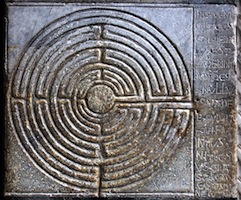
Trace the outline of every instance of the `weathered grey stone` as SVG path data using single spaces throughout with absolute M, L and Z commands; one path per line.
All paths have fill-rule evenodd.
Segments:
M 74 4 L 21 2 L 8 3 L 8 15 L 7 60 L 5 69 L 8 77 L 7 96 L 6 135 L 6 183 L 5 194 L 9 196 L 84 197 L 91 197 L 174 198 L 237 198 L 237 162 L 236 151 L 237 139 L 236 56 L 236 21 L 237 11 L 235 5 L 161 4 L 116 4 L 110 3 L 100 4 L 78 3 Z
M 236 5 L 238 4 L 238 0 L 57 0 L 59 1 L 53 0 L 4 0 L 7 2 L 48 2 L 61 3 L 59 2 L 68 3 L 148 3 L 169 4 L 211 4 L 227 4 Z
M 201 196 L 207 195 L 217 197 L 229 196 L 236 193 L 236 189 L 235 185 L 236 179 L 235 149 L 236 143 L 236 113 L 235 66 L 235 23 L 236 13 L 234 7 L 222 7 L 210 6 L 208 7 L 202 7 L 195 9 L 195 27 L 194 31 L 195 37 L 194 68 L 195 66 L 194 81 L 194 93 L 197 112 L 195 124 L 196 156 L 195 162 L 196 192 Z

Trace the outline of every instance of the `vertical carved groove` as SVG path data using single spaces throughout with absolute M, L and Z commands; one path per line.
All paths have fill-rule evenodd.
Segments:
M 192 104 L 191 79 L 186 65 L 179 51 L 161 30 L 139 16 L 119 10 L 100 8 L 93 9 L 89 8 L 71 13 L 51 23 L 36 35 L 24 50 L 25 53 L 17 65 L 10 81 L 9 92 L 9 114 L 18 139 L 35 164 L 45 173 L 55 180 L 81 193 L 92 193 L 99 197 L 105 193 L 120 193 L 131 187 L 137 187 L 154 174 L 174 153 L 180 141 L 189 133 L 192 117 Z

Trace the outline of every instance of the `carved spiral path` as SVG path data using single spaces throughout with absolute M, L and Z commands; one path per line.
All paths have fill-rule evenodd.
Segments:
M 75 12 L 56 20 L 39 32 L 26 48 L 13 74 L 9 90 L 12 95 L 9 99 L 11 120 L 21 143 L 23 147 L 42 171 L 64 185 L 84 193 L 99 190 L 106 192 L 120 192 L 131 186 L 135 186 L 152 175 L 173 152 L 181 139 L 186 133 L 190 119 L 191 97 L 191 90 L 187 70 L 178 52 L 166 37 L 156 28 L 148 22 L 141 18 L 132 14 L 117 10 L 101 8 L 97 9 L 88 9 Z

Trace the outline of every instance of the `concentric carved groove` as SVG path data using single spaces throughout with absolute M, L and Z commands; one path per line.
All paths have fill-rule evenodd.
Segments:
M 120 192 L 131 186 L 136 186 L 152 175 L 174 152 L 179 142 L 186 134 L 191 117 L 191 87 L 188 72 L 181 56 L 164 34 L 148 22 L 138 16 L 122 11 L 98 8 L 82 10 L 70 14 L 53 22 L 38 33 L 27 46 L 11 80 L 9 104 L 12 122 L 16 130 L 17 136 L 23 147 L 40 169 L 60 183 L 84 193 L 88 191 Z

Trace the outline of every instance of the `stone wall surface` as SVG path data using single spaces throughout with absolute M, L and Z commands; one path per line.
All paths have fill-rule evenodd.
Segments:
M 6 1 L 7 15 L 6 61 L 5 66 L 7 91 L 6 95 L 5 150 L 6 169 L 5 192 L 6 198 L 19 199 L 48 199 L 52 197 L 57 199 L 94 198 L 172 199 L 236 199 L 240 191 L 240 181 L 238 168 L 240 155 L 239 135 L 240 113 L 239 108 L 240 78 L 239 74 L 240 62 L 240 22 L 238 2 L 228 1 L 137 1 L 131 0 L 119 2 L 109 1 L 84 1 L 20 0 Z

